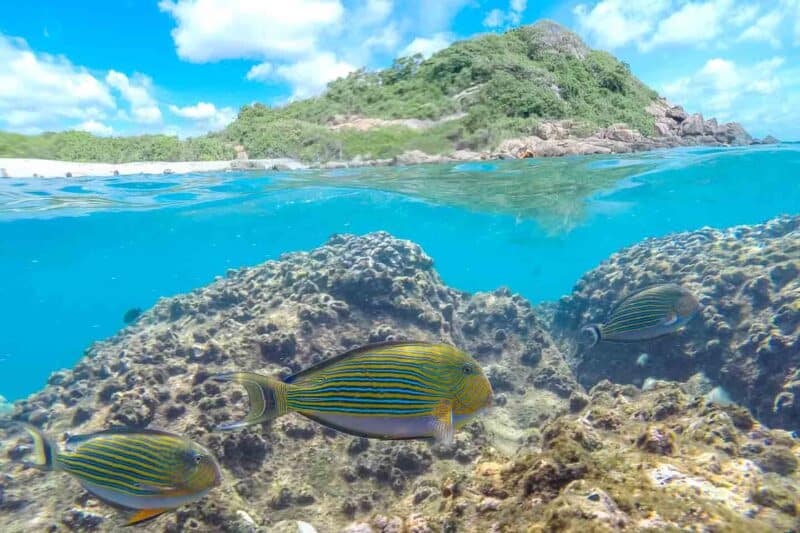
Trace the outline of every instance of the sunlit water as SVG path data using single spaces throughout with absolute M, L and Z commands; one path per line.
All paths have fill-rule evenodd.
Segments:
M 800 145 L 783 145 L 742 149 L 687 149 L 612 157 L 586 157 L 397 168 L 370 168 L 289 173 L 234 173 L 70 179 L 0 180 L 0 387 L 0 395 L 16 399 L 42 387 L 50 371 L 73 364 L 92 341 L 106 337 L 123 326 L 122 317 L 129 308 L 151 306 L 159 297 L 177 294 L 208 283 L 228 269 L 259 263 L 288 251 L 305 250 L 321 244 L 333 233 L 385 230 L 423 245 L 447 284 L 468 291 L 488 290 L 504 285 L 536 302 L 555 299 L 570 291 L 575 281 L 614 251 L 642 239 L 705 226 L 723 227 L 760 222 L 779 214 L 800 212 Z

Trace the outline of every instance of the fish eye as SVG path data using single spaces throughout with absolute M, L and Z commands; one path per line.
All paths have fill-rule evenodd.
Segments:
M 473 371 L 473 366 L 469 363 L 467 363 L 463 365 L 462 370 L 465 375 L 471 374 Z
M 196 464 L 200 464 L 204 458 L 205 457 L 201 454 L 198 454 L 194 456 L 194 461 Z

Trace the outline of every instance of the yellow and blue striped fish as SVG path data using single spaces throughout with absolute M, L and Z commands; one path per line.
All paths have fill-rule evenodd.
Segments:
M 623 300 L 612 312 L 608 320 L 603 324 L 594 324 L 582 328 L 582 333 L 591 347 L 601 341 L 624 342 L 633 342 L 652 339 L 677 331 L 692 319 L 699 309 L 699 303 L 696 297 L 685 288 L 672 284 L 664 284 L 648 288 L 634 294 Z
M 243 385 L 248 392 L 250 407 L 248 415 L 242 421 L 223 424 L 217 429 L 228 430 L 265 422 L 292 411 L 345 433 L 377 439 L 408 439 L 433 438 L 445 442 L 452 441 L 455 431 L 476 416 L 481 409 L 491 404 L 492 390 L 489 381 L 473 358 L 451 346 L 412 341 L 374 344 L 352 350 L 282 380 L 246 372 L 237 372 L 215 376 L 216 381 L 231 381 Z
M 128 510 L 127 525 L 136 524 L 155 517 L 167 511 L 202 498 L 210 489 L 220 484 L 221 474 L 216 460 L 207 449 L 181 436 L 158 430 L 118 428 L 91 434 L 68 437 L 66 444 L 66 450 L 62 452 L 37 428 L 26 424 L 25 428 L 34 441 L 35 461 L 27 464 L 40 469 L 62 471 L 74 476 L 88 492 L 108 503 Z

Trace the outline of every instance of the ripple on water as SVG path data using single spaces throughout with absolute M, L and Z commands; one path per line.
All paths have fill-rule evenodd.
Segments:
M 586 164 L 586 169 L 596 169 L 598 170 L 603 169 L 618 168 L 641 165 L 647 164 L 648 160 L 628 158 L 630 159 L 618 159 L 606 159 L 593 161 Z
M 195 193 L 185 192 L 178 192 L 172 193 L 161 194 L 154 197 L 155 202 L 167 202 L 186 201 L 190 201 L 199 198 L 199 195 Z
M 107 184 L 107 187 L 111 188 L 131 190 L 156 190 L 174 187 L 179 184 L 175 182 L 162 182 L 142 181 L 133 182 L 111 183 Z
M 205 187 L 206 190 L 212 192 L 239 194 L 244 193 L 260 192 L 267 186 L 272 184 L 276 180 L 272 177 L 262 176 L 258 176 L 247 179 L 236 179 Z
M 90 194 L 93 192 L 83 188 L 82 186 L 75 185 L 73 186 L 68 186 L 58 189 L 63 192 L 69 193 L 84 194 Z
M 469 162 L 456 165 L 453 170 L 459 172 L 491 172 L 497 170 L 497 165 L 492 163 Z

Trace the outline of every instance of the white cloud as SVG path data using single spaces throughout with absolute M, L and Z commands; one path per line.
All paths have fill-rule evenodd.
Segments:
M 719 58 L 711 58 L 693 75 L 681 78 L 663 86 L 663 91 L 668 98 L 684 102 L 690 107 L 695 107 L 708 114 L 716 114 L 725 120 L 738 119 L 739 108 L 744 109 L 748 107 L 748 102 L 752 103 L 753 95 L 772 95 L 781 88 L 781 68 L 785 62 L 784 57 L 775 57 L 744 67 L 731 60 Z
M 483 21 L 483 26 L 490 28 L 495 28 L 499 27 L 503 25 L 505 19 L 505 15 L 503 11 L 499 9 L 493 9 L 488 12 Z
M 406 0 L 406 7 L 404 11 L 407 17 L 410 18 L 413 24 L 413 33 L 427 35 L 449 29 L 449 24 L 452 19 L 459 10 L 468 5 L 473 6 L 477 3 L 473 0 Z
M 270 77 L 274 70 L 272 63 L 265 62 L 256 65 L 250 68 L 246 75 L 246 80 L 257 81 L 266 81 Z
M 364 47 L 369 48 L 376 48 L 388 50 L 394 50 L 398 46 L 401 37 L 396 25 L 392 23 L 386 26 L 380 33 L 371 36 L 364 41 Z
M 779 5 L 779 11 L 783 14 L 785 19 L 792 21 L 792 27 L 794 42 L 794 46 L 800 46 L 800 0 L 780 0 Z
M 483 21 L 483 25 L 488 28 L 499 28 L 505 26 L 511 26 L 520 24 L 522 15 L 527 7 L 527 0 L 510 0 L 508 10 L 505 12 L 500 9 L 493 9 L 487 13 Z
M 800 46 L 800 0 L 781 0 L 781 6 L 784 12 L 790 20 L 793 19 L 794 23 L 793 27 L 794 39 L 794 45 Z
M 298 55 L 308 54 L 314 51 L 317 40 L 325 31 L 336 27 L 342 19 L 344 8 L 338 0 L 161 0 L 159 8 L 173 17 L 178 24 L 172 33 L 179 57 L 194 62 L 204 62 L 236 58 L 250 58 L 263 59 L 275 56 Z M 380 2 L 373 9 L 381 9 Z
M 214 104 L 204 102 L 200 102 L 193 106 L 180 107 L 173 105 L 169 106 L 170 111 L 174 114 L 184 118 L 196 120 L 206 120 L 214 116 L 218 112 Z
M 150 79 L 142 75 L 136 74 L 132 80 L 122 73 L 110 69 L 105 79 L 107 84 L 120 92 L 121 96 L 128 102 L 133 120 L 144 124 L 153 124 L 161 122 L 162 118 L 161 112 L 154 97 L 151 95 L 152 83 Z
M 76 130 L 85 131 L 91 133 L 95 135 L 104 136 L 110 136 L 113 132 L 113 128 L 102 123 L 94 120 L 90 120 L 82 123 L 75 127 Z
M 363 10 L 361 22 L 365 24 L 375 23 L 384 21 L 391 13 L 394 6 L 392 0 L 367 0 Z
M 744 0 L 658 0 L 642 1 L 620 0 L 602 0 L 578 4 L 573 10 L 579 31 L 593 43 L 603 48 L 611 49 L 634 45 L 645 52 L 658 47 L 703 47 L 719 49 L 724 48 L 737 38 L 742 41 L 765 42 L 779 48 L 787 24 L 796 23 L 797 38 L 800 39 L 800 0 L 782 0 L 777 10 L 775 2 L 763 0 L 749 2 Z
M 772 11 L 761 17 L 752 25 L 747 28 L 739 37 L 739 41 L 761 41 L 769 43 L 773 47 L 778 48 L 781 44 L 776 33 L 779 25 L 783 19 L 783 15 L 778 11 Z
M 417 37 L 399 53 L 402 56 L 411 56 L 418 53 L 427 58 L 442 49 L 447 47 L 453 40 L 451 35 L 446 33 L 438 33 L 428 38 Z
M 575 7 L 573 12 L 576 17 L 579 29 L 600 46 L 606 48 L 616 48 L 635 43 L 652 34 L 655 29 L 657 21 L 670 7 L 671 0 L 655 0 L 644 2 L 633 2 L 629 0 L 603 0 L 592 7 L 585 4 L 580 4 Z
M 170 112 L 177 116 L 194 121 L 211 130 L 215 130 L 222 129 L 233 121 L 237 115 L 236 111 L 232 107 L 217 108 L 214 104 L 206 102 L 199 102 L 195 105 L 191 106 L 180 107 L 173 105 L 169 105 Z
M 736 26 L 739 27 L 752 23 L 756 18 L 760 9 L 760 8 L 756 3 L 748 5 L 738 5 L 736 10 L 731 15 L 730 21 Z
M 428 55 L 453 41 L 448 32 L 452 19 L 462 7 L 471 4 L 475 0 L 402 0 L 279 0 L 159 0 L 159 8 L 174 20 L 173 39 L 178 57 L 193 62 L 209 62 L 230 59 L 248 59 L 254 61 L 244 76 L 249 80 L 279 84 L 288 82 L 294 98 L 319 92 L 332 78 L 360 67 L 379 68 L 388 57 L 400 55 L 402 47 Z M 516 15 L 527 7 L 527 0 L 508 0 L 510 8 Z M 316 75 L 309 70 L 309 65 L 321 67 Z
M 31 50 L 24 41 L 0 35 L 0 128 L 26 132 L 35 132 L 47 129 L 59 129 L 65 119 L 82 121 L 102 118 L 115 109 L 115 102 L 107 87 L 86 69 L 72 64 L 64 57 L 37 53 Z
M 356 70 L 355 66 L 340 60 L 332 52 L 323 52 L 289 65 L 281 65 L 275 69 L 276 75 L 288 81 L 293 87 L 293 99 L 301 99 L 316 95 L 322 92 L 326 88 L 327 83 Z
M 695 44 L 715 40 L 724 30 L 724 19 L 733 7 L 733 0 L 713 0 L 703 3 L 686 3 L 682 7 L 659 22 L 655 35 L 642 46 L 646 48 L 664 45 L 687 44 Z

